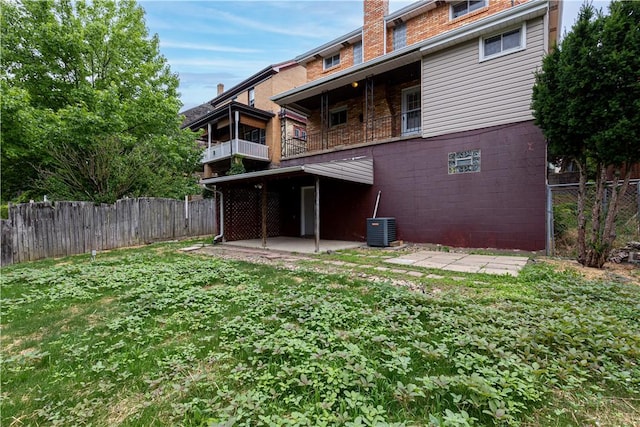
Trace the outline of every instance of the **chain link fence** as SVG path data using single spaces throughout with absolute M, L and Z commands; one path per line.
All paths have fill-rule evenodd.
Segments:
M 560 184 L 558 185 L 549 185 L 547 202 L 548 224 L 547 249 L 548 255 L 566 257 L 577 257 L 577 222 L 578 214 L 577 207 L 579 184 Z M 627 189 L 626 193 L 620 195 L 619 210 L 616 221 L 616 237 L 614 248 L 624 247 L 629 241 L 640 241 L 640 180 L 633 180 Z M 587 220 L 587 236 L 591 226 L 591 210 L 595 196 L 595 185 L 587 184 L 587 197 L 585 201 L 585 216 Z M 612 188 L 608 186 L 603 202 L 606 206 L 611 196 Z

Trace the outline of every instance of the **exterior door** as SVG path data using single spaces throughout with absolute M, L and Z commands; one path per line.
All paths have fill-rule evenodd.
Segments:
M 421 110 L 420 87 L 418 86 L 403 90 L 402 95 L 402 133 L 405 134 L 418 133 L 421 129 Z
M 301 217 L 300 236 L 309 236 L 314 234 L 315 224 L 315 187 L 310 186 L 308 187 L 301 187 Z

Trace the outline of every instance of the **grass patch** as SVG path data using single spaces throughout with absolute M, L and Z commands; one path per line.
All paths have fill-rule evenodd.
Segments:
M 637 286 L 611 282 L 591 282 L 569 272 L 560 272 L 543 263 L 527 266 L 518 278 L 441 272 L 442 279 L 420 278 L 425 294 L 393 286 L 384 280 L 374 282 L 356 275 L 319 273 L 306 269 L 291 271 L 176 252 L 177 243 L 100 254 L 95 262 L 85 256 L 16 265 L 2 269 L 2 360 L 1 425 L 332 425 L 423 425 L 446 426 L 485 425 L 585 425 L 594 422 L 631 425 L 640 408 L 640 298 Z M 348 254 L 351 263 L 372 264 L 355 253 Z

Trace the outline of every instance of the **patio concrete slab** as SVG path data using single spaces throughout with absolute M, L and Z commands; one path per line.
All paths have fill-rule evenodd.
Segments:
M 468 273 L 478 273 L 482 267 L 476 266 L 464 265 L 456 263 L 453 263 L 448 265 L 443 268 L 449 271 L 463 272 Z
M 528 258 L 523 256 L 474 255 L 459 253 L 447 253 L 432 251 L 422 251 L 402 256 L 385 261 L 392 264 L 410 265 L 418 267 L 439 269 L 452 271 L 477 273 L 496 274 L 506 274 L 517 276 L 520 270 L 526 265 Z
M 411 259 L 407 259 L 403 258 L 394 258 L 386 260 L 385 261 L 393 264 L 406 265 L 411 265 L 415 263 L 420 260 Z
M 418 252 L 404 255 L 400 258 L 394 258 L 392 257 L 388 260 L 395 260 L 399 259 L 416 261 L 423 260 L 430 257 L 432 255 L 424 251 L 420 251 L 422 252 Z
M 267 239 L 267 247 L 262 247 L 262 239 L 240 240 L 241 241 L 224 242 L 223 245 L 256 249 L 264 249 L 297 253 L 306 253 L 311 254 L 315 253 L 315 240 L 311 239 L 290 237 L 273 237 Z M 365 245 L 363 242 L 357 242 L 330 240 L 320 240 L 320 252 L 334 251 L 361 247 Z
M 433 262 L 429 260 L 426 260 L 422 261 L 418 261 L 412 265 L 425 268 L 431 268 L 442 269 L 451 263 L 437 262 Z

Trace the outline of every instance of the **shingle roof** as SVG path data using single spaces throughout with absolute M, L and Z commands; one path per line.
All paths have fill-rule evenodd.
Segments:
M 185 117 L 181 125 L 181 129 L 186 127 L 200 118 L 213 111 L 214 109 L 209 103 L 205 103 L 200 105 L 184 111 L 179 114 L 186 116 Z

